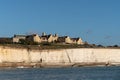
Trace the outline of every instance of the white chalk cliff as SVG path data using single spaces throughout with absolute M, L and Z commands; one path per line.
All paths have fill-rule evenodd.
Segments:
M 71 49 L 64 49 L 48 50 L 32 50 L 24 49 L 12 48 L 8 47 L 0 46 L 0 63 L 41 63 L 56 64 L 63 63 L 61 64 L 77 63 L 105 63 L 116 64 L 120 64 L 120 49 L 107 49 L 103 48 L 99 49 L 91 48 L 87 48 Z

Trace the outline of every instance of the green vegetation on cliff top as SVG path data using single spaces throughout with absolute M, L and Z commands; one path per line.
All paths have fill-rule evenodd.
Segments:
M 78 48 L 113 48 L 117 49 L 120 48 L 118 45 L 110 46 L 104 46 L 100 45 L 90 44 L 87 43 L 83 45 L 73 44 L 65 44 L 51 43 L 43 43 L 39 44 L 35 43 L 36 44 L 0 44 L 0 46 L 13 48 L 17 48 L 21 49 L 21 48 L 25 49 L 29 49 L 33 50 L 31 49 L 38 50 L 51 49 L 65 49 Z

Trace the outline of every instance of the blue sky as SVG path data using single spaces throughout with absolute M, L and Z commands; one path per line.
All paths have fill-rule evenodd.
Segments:
M 71 37 L 82 37 L 84 41 L 88 41 L 90 43 L 101 44 L 108 45 L 112 45 L 116 44 L 120 45 L 120 0 L 0 0 L 0 36 L 3 37 L 11 36 L 15 34 L 37 33 L 40 34 L 43 32 L 50 33 L 55 34 L 53 33 L 57 33 L 60 35 L 68 35 Z

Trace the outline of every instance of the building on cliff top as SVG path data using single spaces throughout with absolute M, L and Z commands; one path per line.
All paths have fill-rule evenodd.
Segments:
M 26 37 L 26 41 L 31 41 L 29 42 L 33 41 L 31 42 L 41 43 L 41 40 L 38 34 L 33 34 L 31 35 L 27 35 Z
M 13 43 L 19 43 L 20 42 L 20 38 L 21 39 L 25 40 L 26 39 L 26 35 L 14 35 L 12 39 L 13 39 Z
M 80 38 L 71 38 L 72 42 L 72 43 L 77 44 L 84 44 L 83 40 Z
M 58 37 L 58 38 L 57 42 L 60 43 L 75 44 L 84 44 L 81 38 L 71 38 L 68 36 L 64 36 L 62 37 Z
M 57 42 L 60 43 L 64 43 L 71 44 L 72 42 L 72 41 L 69 36 L 65 36 L 61 37 L 58 37 L 58 38 Z
M 45 34 L 40 37 L 42 42 L 47 42 L 51 43 L 52 42 L 56 42 L 58 38 L 58 35 L 57 34 L 53 35 L 52 34 L 46 35 Z
M 59 43 L 72 44 L 84 44 L 84 43 L 81 38 L 70 38 L 69 36 L 65 36 L 59 37 L 57 34 L 53 35 L 51 34 L 47 35 L 44 33 L 43 32 L 41 36 L 37 35 L 39 34 L 25 35 L 14 35 L 13 39 L 12 37 L 14 43 L 19 43 L 21 39 L 24 40 L 31 42 L 31 41 L 34 42 L 40 43 L 45 42 L 49 42 L 50 43 L 55 42 Z

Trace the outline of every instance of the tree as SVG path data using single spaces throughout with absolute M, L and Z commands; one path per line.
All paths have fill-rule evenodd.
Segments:
M 114 45 L 113 47 L 120 47 L 118 45 Z

